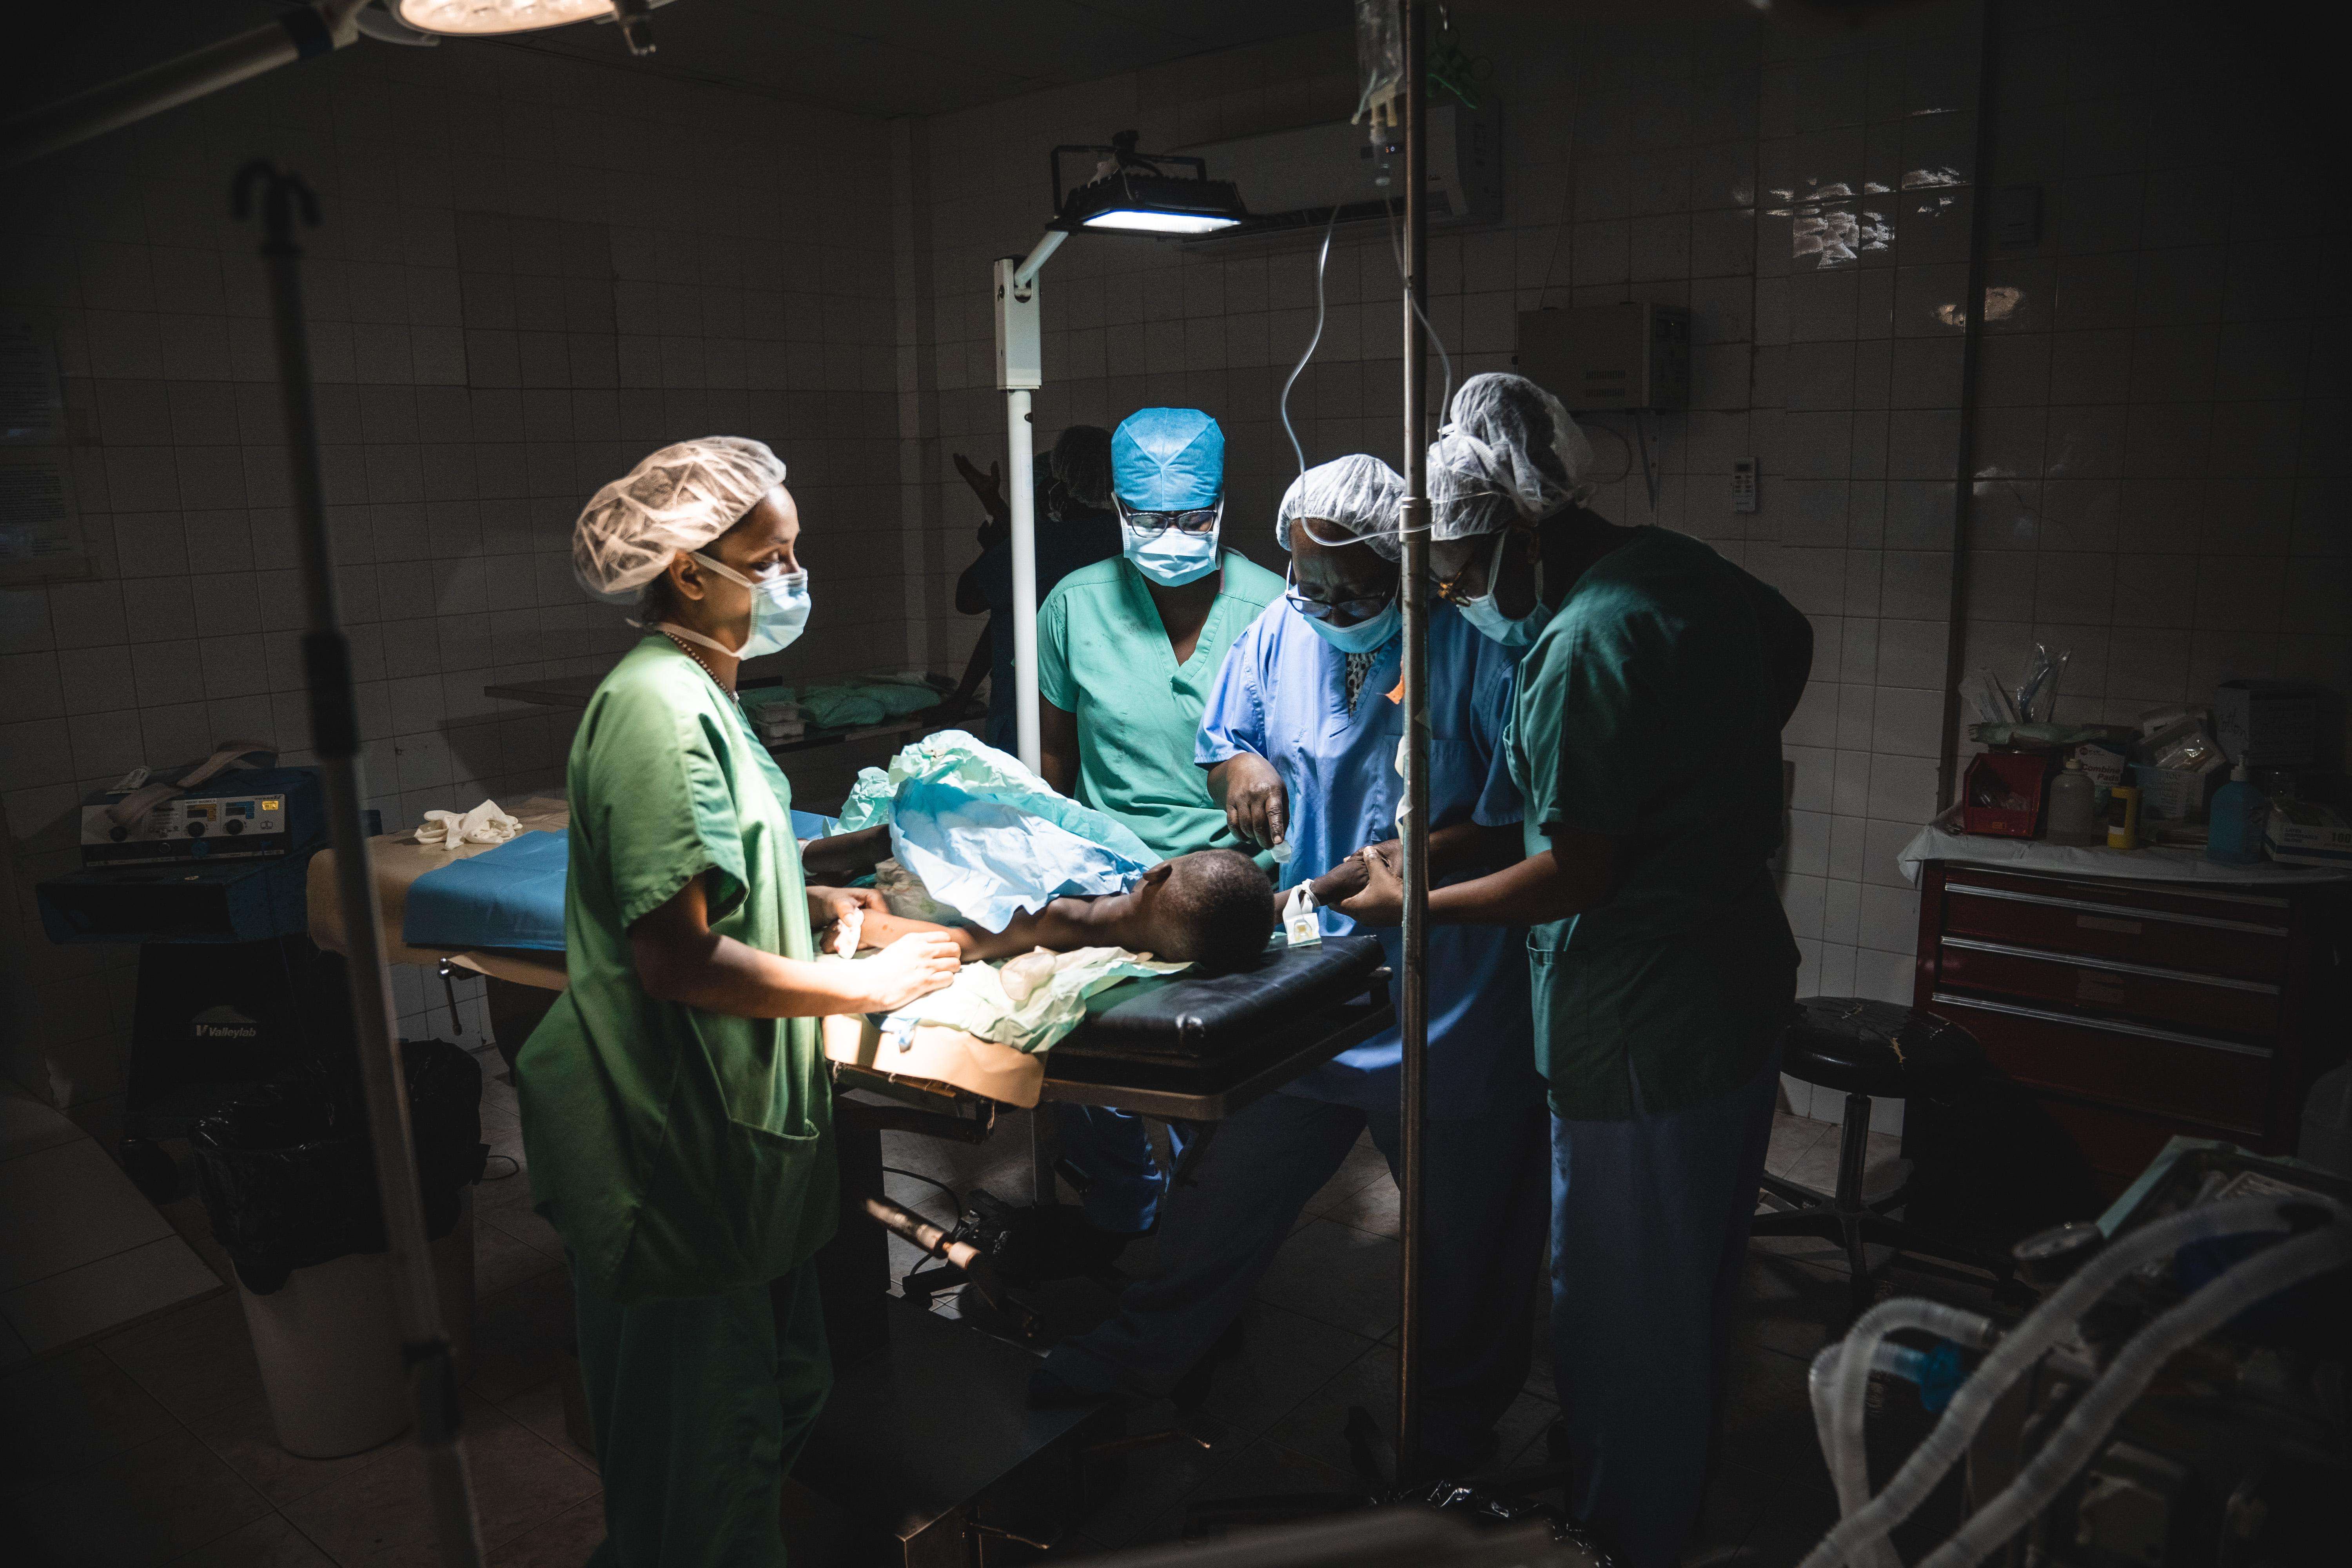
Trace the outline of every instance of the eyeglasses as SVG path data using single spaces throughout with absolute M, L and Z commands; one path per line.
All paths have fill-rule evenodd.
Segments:
M 1206 535 L 1215 531 L 1221 520 L 1223 503 L 1222 497 L 1213 508 L 1174 510 L 1139 510 L 1131 508 L 1121 499 L 1118 503 L 1118 511 L 1123 524 L 1131 531 L 1145 536 L 1156 536 L 1171 529 L 1188 535 Z
M 1307 619 L 1320 621 L 1337 619 L 1345 625 L 1354 625 L 1380 615 L 1395 596 L 1395 590 L 1377 595 L 1335 600 L 1316 599 L 1300 594 L 1286 581 L 1285 596 L 1293 609 Z

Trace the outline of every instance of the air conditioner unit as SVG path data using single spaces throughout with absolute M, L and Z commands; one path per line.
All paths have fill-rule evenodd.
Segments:
M 1243 226 L 1189 244 L 1216 244 L 1324 226 L 1337 208 L 1339 225 L 1382 220 L 1402 194 L 1402 146 L 1384 154 L 1371 144 L 1366 127 L 1342 121 L 1177 150 L 1204 159 L 1214 178 L 1234 183 L 1251 216 Z M 1431 227 L 1440 229 L 1498 222 L 1503 211 L 1498 114 L 1491 98 L 1477 110 L 1452 101 L 1432 106 L 1428 130 L 1426 185 Z

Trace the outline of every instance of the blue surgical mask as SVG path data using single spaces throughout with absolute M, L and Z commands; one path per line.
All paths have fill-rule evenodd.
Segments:
M 1217 569 L 1220 563 L 1221 520 L 1203 533 L 1186 532 L 1173 526 L 1155 531 L 1139 530 L 1129 519 L 1129 509 L 1121 505 L 1124 555 L 1150 582 L 1173 588 L 1197 581 Z M 1221 515 L 1222 499 L 1215 509 Z
M 1307 618 L 1310 626 L 1325 641 L 1343 653 L 1358 654 L 1374 651 L 1385 645 L 1396 633 L 1402 623 L 1401 600 L 1392 597 L 1380 613 L 1351 625 L 1339 626 L 1327 618 Z
M 1506 530 L 1497 532 L 1496 545 L 1487 565 L 1487 592 L 1474 599 L 1456 601 L 1455 607 L 1479 633 L 1507 647 L 1517 649 L 1532 645 L 1554 614 L 1553 608 L 1544 603 L 1542 593 L 1542 566 L 1539 555 L 1535 567 L 1535 605 L 1526 616 L 1515 621 L 1499 609 L 1495 597 L 1496 576 L 1501 567 L 1503 548 L 1511 531 Z
M 754 580 L 709 555 L 696 552 L 691 558 L 723 577 L 747 588 L 752 596 L 750 633 L 740 648 L 728 648 L 715 640 L 673 624 L 665 624 L 665 629 L 738 659 L 750 659 L 782 650 L 801 636 L 812 608 L 805 571 L 778 572 Z

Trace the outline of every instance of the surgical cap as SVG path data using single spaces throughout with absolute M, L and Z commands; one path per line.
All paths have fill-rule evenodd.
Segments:
M 592 498 L 575 522 L 572 558 L 575 577 L 589 593 L 612 603 L 634 602 L 643 588 L 665 570 L 677 552 L 698 550 L 726 531 L 785 480 L 786 466 L 762 441 L 733 437 L 710 437 L 662 447 L 641 461 L 628 474 L 602 487 Z
M 1110 509 L 1112 490 L 1111 433 L 1097 426 L 1073 426 L 1064 430 L 1052 449 L 1052 465 L 1055 476 L 1078 505 L 1089 510 L 1101 511 Z
M 1116 496 L 1134 510 L 1162 511 L 1205 509 L 1214 505 L 1223 489 L 1223 435 L 1216 421 L 1200 410 L 1158 407 L 1139 410 L 1124 420 L 1114 434 L 1110 452 Z
M 1429 453 L 1429 485 L 1433 509 L 1433 538 L 1444 540 L 1495 531 L 1516 519 L 1532 521 L 1591 496 L 1595 488 L 1589 478 L 1594 457 L 1589 442 L 1559 399 L 1527 378 L 1506 373 L 1488 373 L 1467 379 L 1454 395 L 1451 418 Z
M 1402 479 L 1381 458 L 1357 453 L 1316 467 L 1293 480 L 1279 504 L 1276 531 L 1279 546 L 1289 549 L 1293 520 L 1307 520 L 1304 530 L 1319 543 L 1362 542 L 1386 560 L 1396 561 L 1402 555 L 1399 525 L 1404 488 Z

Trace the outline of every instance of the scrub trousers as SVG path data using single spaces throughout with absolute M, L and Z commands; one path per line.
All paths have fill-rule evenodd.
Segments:
M 1752 1082 L 1719 1098 L 1654 1116 L 1641 1111 L 1625 1121 L 1552 1120 L 1553 1291 L 1551 1331 L 1557 1385 L 1570 1451 L 1569 1510 L 1627 1568 L 1672 1568 L 1700 1509 L 1729 1334 L 1776 1100 L 1780 1053 L 1777 1049 Z
M 832 1373 L 814 1262 L 764 1285 L 711 1297 L 656 1299 L 623 1306 L 597 1295 L 573 1274 L 581 1363 L 604 1491 L 607 1538 L 590 1558 L 591 1568 L 779 1568 L 786 1560 L 781 1531 L 782 1481 L 825 1402 Z
M 1133 1113 L 1099 1107 L 1059 1103 L 1053 1108 L 1061 1156 L 1086 1180 L 1082 1212 L 1096 1229 L 1118 1235 L 1137 1235 L 1151 1229 L 1158 1218 L 1169 1175 L 1156 1157 L 1146 1120 Z M 1181 1159 L 1189 1140 L 1182 1123 L 1168 1123 L 1172 1159 Z
M 1124 1291 L 1116 1317 L 1048 1355 L 1045 1371 L 1079 1389 L 1163 1396 L 1237 1319 L 1306 1205 L 1337 1172 L 1367 1127 L 1394 1175 L 1401 1161 L 1397 1114 L 1276 1091 L 1223 1121 L 1167 1205 L 1159 1233 L 1157 1272 Z M 1524 1385 L 1532 1356 L 1534 1300 L 1549 1195 L 1544 1176 L 1541 1081 L 1531 1079 L 1505 1109 L 1428 1124 L 1423 1225 L 1427 1253 L 1423 1309 L 1429 1345 L 1423 1442 L 1440 1462 L 1477 1458 L 1496 1424 Z

